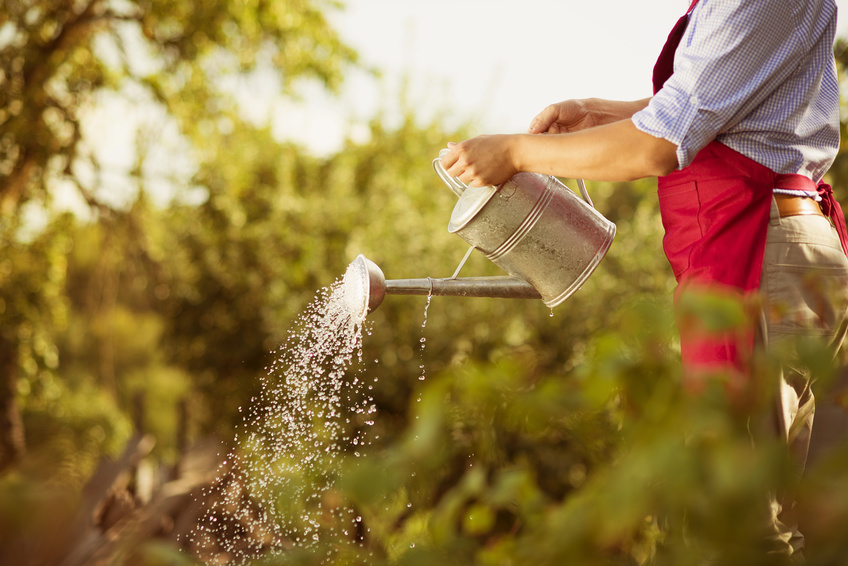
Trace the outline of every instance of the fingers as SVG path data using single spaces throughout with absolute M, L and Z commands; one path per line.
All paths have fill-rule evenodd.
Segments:
M 441 165 L 450 176 L 459 179 L 467 184 L 469 175 L 466 173 L 466 169 L 464 163 L 461 159 L 461 145 L 454 142 L 448 142 L 447 146 L 449 150 L 441 158 Z
M 450 151 L 449 151 L 440 157 L 441 164 L 444 169 L 450 173 L 450 170 L 457 161 L 458 159 L 458 152 L 452 149 L 457 145 L 455 142 L 448 142 L 447 146 Z
M 469 164 L 463 143 L 448 142 L 447 146 L 450 151 L 441 157 L 441 165 L 451 177 L 457 178 L 468 186 L 483 186 L 484 184 L 478 178 L 474 167 Z
M 456 143 L 450 142 L 447 147 L 451 150 L 440 159 L 443 167 L 449 175 L 456 178 L 469 186 L 474 180 L 474 176 L 462 154 L 462 147 Z
M 482 135 L 456 144 L 448 144 L 449 151 L 442 157 L 442 165 L 449 175 L 458 179 L 470 187 L 498 186 L 517 173 L 511 155 L 510 144 L 511 136 L 503 135 Z
M 532 120 L 528 129 L 527 133 L 534 134 L 544 133 L 548 132 L 552 125 L 556 125 L 556 121 L 559 115 L 559 111 L 556 105 L 549 105 L 543 110 Z
M 527 133 L 534 134 L 547 133 L 552 134 L 572 132 L 595 126 L 591 113 L 584 100 L 566 100 L 548 106 L 532 120 Z

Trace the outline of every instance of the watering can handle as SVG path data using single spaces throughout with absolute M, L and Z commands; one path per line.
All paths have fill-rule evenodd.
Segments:
M 444 183 L 455 193 L 457 197 L 461 197 L 468 186 L 457 178 L 450 176 L 441 164 L 441 158 L 450 151 L 447 148 L 440 150 L 439 156 L 433 160 L 433 165 L 437 174 Z M 588 193 L 583 179 L 576 179 L 581 195 L 586 203 L 594 209 L 594 205 Z
M 442 149 L 439 154 L 439 156 L 433 160 L 433 165 L 437 174 L 444 183 L 455 193 L 457 197 L 461 197 L 468 187 L 461 181 L 457 178 L 450 176 L 441 164 L 441 158 L 450 151 L 447 149 Z
M 589 195 L 587 190 L 583 179 L 576 179 L 577 184 L 583 198 L 593 209 L 594 205 Z

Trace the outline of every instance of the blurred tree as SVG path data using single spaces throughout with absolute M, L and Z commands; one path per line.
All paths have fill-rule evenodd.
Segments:
M 450 132 L 437 120 L 422 124 L 409 107 L 396 127 L 376 116 L 366 142 L 348 141 L 341 152 L 322 159 L 274 138 L 267 126 L 250 123 L 226 86 L 226 77 L 258 68 L 277 77 L 284 93 L 300 78 L 311 77 L 333 90 L 356 56 L 337 39 L 321 14 L 336 3 L 300 0 L 260 2 L 166 0 L 158 2 L 7 0 L 0 18 L 0 311 L 0 467 L 9 465 L 24 451 L 22 419 L 31 445 L 45 448 L 19 476 L 81 484 L 104 452 L 114 454 L 133 429 L 155 433 L 161 461 L 176 457 L 188 434 L 214 433 L 230 441 L 270 359 L 316 291 L 333 283 L 359 252 L 378 263 L 389 278 L 450 276 L 468 246 L 445 229 L 455 199 L 433 173 L 430 161 L 447 140 L 466 136 L 470 127 Z M 372 382 L 378 417 L 368 430 L 369 458 L 353 461 L 342 491 L 364 512 L 364 545 L 348 563 L 403 564 L 647 563 L 664 535 L 668 564 L 692 561 L 680 536 L 663 530 L 652 513 L 689 514 L 697 520 L 694 536 L 708 545 L 743 541 L 753 528 L 750 509 L 759 490 L 786 482 L 770 451 L 754 459 L 747 454 L 745 428 L 716 399 L 679 399 L 670 308 L 673 279 L 659 248 L 662 232 L 652 182 L 589 185 L 599 210 L 618 224 L 617 240 L 595 274 L 572 299 L 552 312 L 542 302 L 393 296 L 369 316 L 361 368 Z M 151 175 L 150 139 L 140 133 L 126 174 L 133 190 L 123 200 L 110 198 L 115 188 L 86 139 L 84 114 L 108 91 L 159 110 L 150 137 L 173 125 L 186 147 L 190 165 L 172 202 L 154 203 L 158 180 Z M 66 214 L 35 230 L 27 210 L 47 209 L 59 186 L 79 192 L 92 212 L 86 222 Z M 499 268 L 474 253 L 462 275 L 499 275 Z M 810 514 L 845 517 L 848 506 L 818 498 Z M 313 564 L 318 558 L 294 552 L 277 562 Z M 692 430 L 694 451 L 679 452 L 682 430 Z M 727 533 L 728 517 L 740 519 L 738 533 Z M 746 551 L 734 563 L 756 563 Z
M 311 0 L 248 3 L 223 0 L 199 3 L 182 0 L 126 2 L 114 0 L 52 1 L 8 1 L 0 15 L 0 228 L 5 249 L 15 245 L 21 224 L 15 220 L 24 205 L 32 200 L 48 206 L 61 181 L 71 183 L 100 219 L 113 213 L 104 194 L 97 158 L 83 136 L 83 115 L 101 91 L 125 92 L 133 85 L 148 93 L 147 104 L 159 104 L 178 118 L 182 105 L 197 106 L 211 113 L 231 105 L 230 96 L 212 84 L 228 72 L 245 72 L 256 68 L 260 59 L 277 70 L 282 87 L 289 88 L 300 78 L 311 77 L 333 90 L 341 83 L 343 67 L 356 61 L 355 53 L 341 43 L 324 18 L 322 10 L 339 7 L 333 1 Z M 37 323 L 32 312 L 58 310 L 35 280 L 16 282 L 5 276 L 1 281 L 6 322 L 0 343 L 0 447 L 0 468 L 5 466 L 24 448 L 16 404 L 17 367 L 21 362 L 21 332 Z M 62 272 L 62 264 L 32 263 L 43 268 L 42 279 Z M 129 174 L 141 176 L 143 155 L 139 154 L 137 169 Z M 130 229 L 143 230 L 139 223 L 129 222 Z M 28 332 L 48 335 L 37 328 Z M 50 280 L 61 286 L 61 279 Z
M 0 259 L 0 314 L 2 321 L 0 328 L 0 423 L 0 472 L 20 459 L 25 449 L 24 431 L 18 402 L 21 391 L 51 378 L 58 365 L 58 353 L 53 342 L 53 330 L 63 328 L 66 320 L 66 303 L 63 293 L 65 258 L 70 242 L 65 231 L 69 219 L 65 218 L 31 242 L 19 242 L 13 234 L 20 225 L 20 219 L 8 219 L 0 224 L 0 239 L 3 243 L 3 253 Z M 22 377 L 26 379 L 26 385 L 23 389 L 18 381 Z
M 3 126 L 0 159 L 1 210 L 5 216 L 29 199 L 50 190 L 51 185 L 42 182 L 47 175 L 64 171 L 93 202 L 91 187 L 86 187 L 72 174 L 81 140 L 80 113 L 99 89 L 118 89 L 133 81 L 145 85 L 166 105 L 178 103 L 186 87 L 219 78 L 226 71 L 244 72 L 256 67 L 260 52 L 280 71 L 282 84 L 289 88 L 298 78 L 315 77 L 331 89 L 339 86 L 344 66 L 356 60 L 355 53 L 341 43 L 324 18 L 321 10 L 339 5 L 321 0 L 291 0 L 269 3 L 247 3 L 222 0 L 199 3 L 181 0 L 126 2 L 95 0 L 71 2 L 8 0 L 0 19 L 3 32 L 0 44 L 0 122 Z M 210 90 L 207 102 L 214 105 L 216 94 Z M 200 101 L 188 98 L 189 105 Z

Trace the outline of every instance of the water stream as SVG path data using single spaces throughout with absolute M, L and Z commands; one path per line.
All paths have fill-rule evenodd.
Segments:
M 216 484 L 204 495 L 205 515 L 189 537 L 196 551 L 207 564 L 245 564 L 269 551 L 280 552 L 296 547 L 308 547 L 343 536 L 350 541 L 361 528 L 361 518 L 346 503 L 335 487 L 344 455 L 358 456 L 370 442 L 368 431 L 374 420 L 376 408 L 370 393 L 373 387 L 361 371 L 350 370 L 356 362 L 361 366 L 364 311 L 355 307 L 362 298 L 340 281 L 322 290 L 299 318 L 262 378 L 261 393 L 243 409 L 243 423 L 233 439 L 234 448 L 221 467 Z

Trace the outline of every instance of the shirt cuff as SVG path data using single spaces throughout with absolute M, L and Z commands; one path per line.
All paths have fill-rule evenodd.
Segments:
M 678 170 L 691 164 L 698 152 L 710 140 L 703 144 L 693 140 L 688 137 L 690 129 L 698 114 L 699 101 L 695 95 L 689 96 L 679 92 L 677 96 L 668 96 L 664 89 L 654 97 L 646 108 L 634 114 L 632 120 L 636 128 L 655 137 L 661 138 L 674 143 L 677 147 Z

